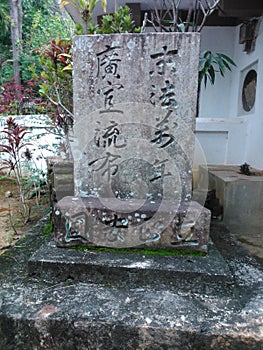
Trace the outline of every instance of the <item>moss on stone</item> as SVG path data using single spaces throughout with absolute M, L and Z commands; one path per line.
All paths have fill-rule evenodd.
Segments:
M 199 251 L 193 251 L 185 249 L 184 250 L 166 249 L 162 249 L 140 248 L 114 248 L 102 247 L 80 246 L 74 246 L 69 248 L 81 251 L 102 252 L 106 252 L 124 254 L 137 254 L 141 255 L 168 256 L 181 256 L 200 257 L 205 257 L 207 254 L 203 252 Z

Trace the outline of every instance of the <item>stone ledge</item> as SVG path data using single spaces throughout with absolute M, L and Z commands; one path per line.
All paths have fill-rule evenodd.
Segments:
M 29 274 L 44 279 L 52 277 L 60 281 L 65 281 L 69 279 L 79 282 L 83 282 L 100 283 L 120 286 L 124 284 L 132 286 L 158 285 L 161 280 L 163 285 L 174 287 L 178 290 L 190 292 L 212 294 L 232 294 L 234 282 L 228 266 L 221 255 L 212 242 L 210 242 L 209 249 L 209 253 L 206 257 L 176 256 L 146 256 L 142 254 L 135 254 L 112 252 L 90 252 L 88 247 L 84 251 L 66 248 L 57 248 L 52 240 L 50 243 L 41 247 L 29 260 L 28 264 L 29 270 Z
M 263 343 L 262 323 L 263 319 L 263 296 L 262 269 L 223 226 L 217 224 L 212 226 L 211 235 L 217 248 L 231 271 L 235 283 L 233 295 L 208 295 L 204 293 L 184 292 L 177 290 L 159 280 L 159 284 L 148 286 L 130 286 L 124 283 L 121 287 L 101 283 L 97 284 L 80 282 L 69 279 L 63 282 L 49 276 L 45 278 L 29 277 L 27 271 L 28 259 L 44 240 L 42 233 L 44 229 L 40 226 L 0 258 L 0 349 L 11 350 L 30 350 L 34 349 L 45 350 L 153 350 L 211 350 L 261 350 Z

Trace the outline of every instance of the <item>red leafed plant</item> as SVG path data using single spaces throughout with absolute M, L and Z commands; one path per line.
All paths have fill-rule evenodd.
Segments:
M 40 110 L 41 112 L 41 106 L 43 106 L 43 101 L 42 97 L 38 93 L 38 84 L 40 83 L 33 79 L 26 81 L 21 85 L 17 84 L 12 80 L 2 86 L 0 90 L 0 115 L 9 115 L 30 114 L 38 112 Z
M 7 155 L 7 158 L 3 157 L 2 162 L 3 164 L 2 169 L 9 169 L 9 173 L 13 172 L 16 179 L 23 210 L 23 216 L 26 223 L 29 219 L 30 215 L 30 211 L 26 203 L 23 183 L 23 179 L 21 159 L 23 151 L 25 149 L 25 154 L 29 152 L 27 146 L 31 145 L 23 140 L 28 133 L 25 127 L 19 126 L 13 117 L 9 117 L 6 122 L 5 128 L 1 131 L 4 135 L 1 139 L 0 149 L 0 153 L 3 153 Z
M 57 42 L 54 38 L 52 41 L 41 47 L 42 48 L 35 50 L 39 52 L 40 52 L 41 55 L 51 60 L 54 66 L 56 72 L 58 68 L 58 64 L 62 65 L 62 69 L 66 67 L 68 64 L 68 60 L 71 56 L 71 48 L 72 46 L 71 41 L 62 39 L 58 41 Z
M 74 118 L 73 113 L 72 75 L 71 62 L 71 52 L 72 44 L 70 40 L 53 40 L 37 50 L 40 54 L 40 62 L 43 68 L 41 75 L 42 80 L 39 91 L 41 95 L 46 101 L 46 110 L 59 133 L 62 131 L 63 136 L 67 134 L 70 128 L 72 127 Z

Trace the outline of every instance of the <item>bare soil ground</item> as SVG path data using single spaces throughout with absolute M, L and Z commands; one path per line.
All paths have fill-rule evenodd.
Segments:
M 4 174 L 0 174 L 0 254 L 2 254 L 6 249 L 10 247 L 24 234 L 33 226 L 37 223 L 38 220 L 48 213 L 48 195 L 42 195 L 40 199 L 39 204 L 37 204 L 36 198 L 27 199 L 27 204 L 30 209 L 30 218 L 26 224 L 22 214 L 22 205 L 19 197 L 18 192 L 17 186 L 14 180 L 8 177 Z

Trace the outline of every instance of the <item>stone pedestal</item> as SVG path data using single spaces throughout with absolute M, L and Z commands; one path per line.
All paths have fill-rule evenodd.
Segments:
M 104 199 L 104 203 L 95 197 L 79 198 L 81 197 L 64 197 L 56 206 L 54 212 L 55 234 L 55 241 L 58 246 L 87 245 L 91 246 L 95 245 L 99 246 L 116 247 L 146 247 L 170 249 L 192 250 L 207 251 L 209 234 L 210 218 L 210 211 L 193 201 L 181 203 L 180 207 L 176 207 L 175 203 L 171 201 L 147 201 L 140 209 L 138 205 L 138 200 L 123 201 L 121 212 L 113 209 L 108 209 L 115 207 L 111 203 L 112 199 Z

